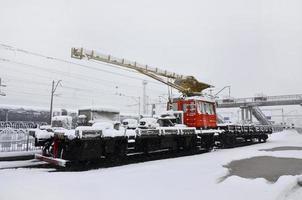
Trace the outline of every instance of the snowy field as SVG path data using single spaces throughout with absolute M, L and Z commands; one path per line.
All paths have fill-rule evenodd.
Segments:
M 221 182 L 221 178 L 227 176 L 229 172 L 224 166 L 232 161 L 259 156 L 268 156 L 292 158 L 298 158 L 302 159 L 302 151 L 294 148 L 284 151 L 258 151 L 264 149 L 288 146 L 302 147 L 302 136 L 295 131 L 291 130 L 272 134 L 268 142 L 249 146 L 230 149 L 217 150 L 213 152 L 190 156 L 128 165 L 116 167 L 79 172 L 49 172 L 49 169 L 27 169 L 23 168 L 15 169 L 4 169 L 0 170 L 0 200 L 38 199 L 49 200 L 58 200 L 69 199 L 76 200 L 93 199 L 118 200 L 122 199 L 141 200 L 158 200 L 165 199 L 178 200 L 193 199 L 236 200 L 253 200 L 257 199 L 266 200 L 280 200 L 285 199 L 302 200 L 302 187 L 297 186 L 298 175 L 294 176 L 285 175 L 280 177 L 276 182 L 270 182 L 263 178 L 249 179 L 243 178 L 236 176 L 230 176 Z M 0 162 L 0 168 L 4 168 L 10 166 L 19 166 L 29 161 L 13 161 L 11 162 Z M 248 166 L 252 169 L 254 166 Z

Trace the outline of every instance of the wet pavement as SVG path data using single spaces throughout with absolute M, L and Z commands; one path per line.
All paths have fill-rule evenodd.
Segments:
M 290 158 L 284 158 L 268 156 L 261 156 L 257 157 L 254 157 L 246 159 L 239 160 L 233 161 L 227 165 L 223 166 L 229 170 L 229 174 L 221 178 L 219 181 L 223 181 L 229 177 L 233 175 L 248 179 L 263 178 L 270 182 L 274 183 L 278 180 L 280 176 L 287 175 L 297 175 L 302 174 L 302 159 Z
M 278 151 L 283 151 L 298 150 L 302 150 L 302 149 L 301 145 L 300 147 L 298 146 L 281 146 L 283 147 L 278 147 L 267 149 L 260 149 L 260 151 L 269 151 L 273 152 Z

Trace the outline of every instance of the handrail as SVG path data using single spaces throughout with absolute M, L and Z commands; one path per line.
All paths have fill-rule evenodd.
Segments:
M 295 94 L 293 95 L 288 95 L 270 96 L 250 97 L 244 98 L 227 99 L 223 99 L 217 100 L 217 103 L 222 104 L 247 103 L 259 103 L 276 101 L 289 100 L 301 100 L 302 102 L 302 94 Z

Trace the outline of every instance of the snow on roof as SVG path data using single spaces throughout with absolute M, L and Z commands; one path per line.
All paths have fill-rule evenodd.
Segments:
M 121 117 L 127 117 L 131 118 L 132 117 L 137 117 L 140 115 L 137 113 L 120 113 Z
M 49 111 L 49 108 L 42 107 L 32 106 L 17 105 L 1 104 L 0 107 L 0 109 L 22 109 L 27 110 L 42 111 Z
M 102 130 L 109 129 L 113 129 L 113 123 L 107 122 L 97 122 L 92 125 L 93 128 Z
M 0 109 L 7 109 L 14 110 L 21 109 L 31 111 L 44 111 L 49 112 L 49 108 L 47 107 L 32 106 L 24 105 L 16 105 L 4 104 L 0 104 Z M 52 111 L 57 112 L 61 112 L 61 109 L 55 109 Z M 68 109 L 68 112 L 73 112 L 77 113 L 75 112 L 77 111 L 73 110 Z
M 75 130 L 83 131 L 84 130 L 100 130 L 96 128 L 91 126 L 78 126 L 78 128 L 77 126 Z
M 102 112 L 112 112 L 119 113 L 121 112 L 117 109 L 113 107 L 104 107 L 93 106 L 89 107 L 85 107 L 78 109 L 81 110 L 88 110 Z
M 122 121 L 124 122 L 133 123 L 137 123 L 138 121 L 138 120 L 130 118 L 127 118 Z
M 153 123 L 154 123 L 158 120 L 154 118 L 143 118 L 139 120 L 141 121 L 139 122 Z
M 210 102 L 215 102 L 215 99 L 211 96 L 194 96 L 190 97 L 186 97 L 185 100 L 198 100 Z
M 61 121 L 68 120 L 72 120 L 72 117 L 70 116 L 53 116 L 52 119 L 53 120 Z
M 169 111 L 166 111 L 160 114 L 181 114 L 182 112 L 182 114 L 185 112 L 181 111 L 167 110 Z
M 177 118 L 173 115 L 163 115 L 159 116 L 159 119 L 175 119 Z

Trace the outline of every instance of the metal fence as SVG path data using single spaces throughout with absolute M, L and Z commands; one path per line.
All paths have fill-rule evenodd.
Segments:
M 32 122 L 5 122 L 1 121 L 0 124 L 0 152 L 24 151 L 29 151 L 36 150 L 40 149 L 40 147 L 36 147 L 34 146 L 35 140 L 32 136 L 29 135 L 29 129 L 38 127 L 38 126 L 43 124 L 39 124 Z

